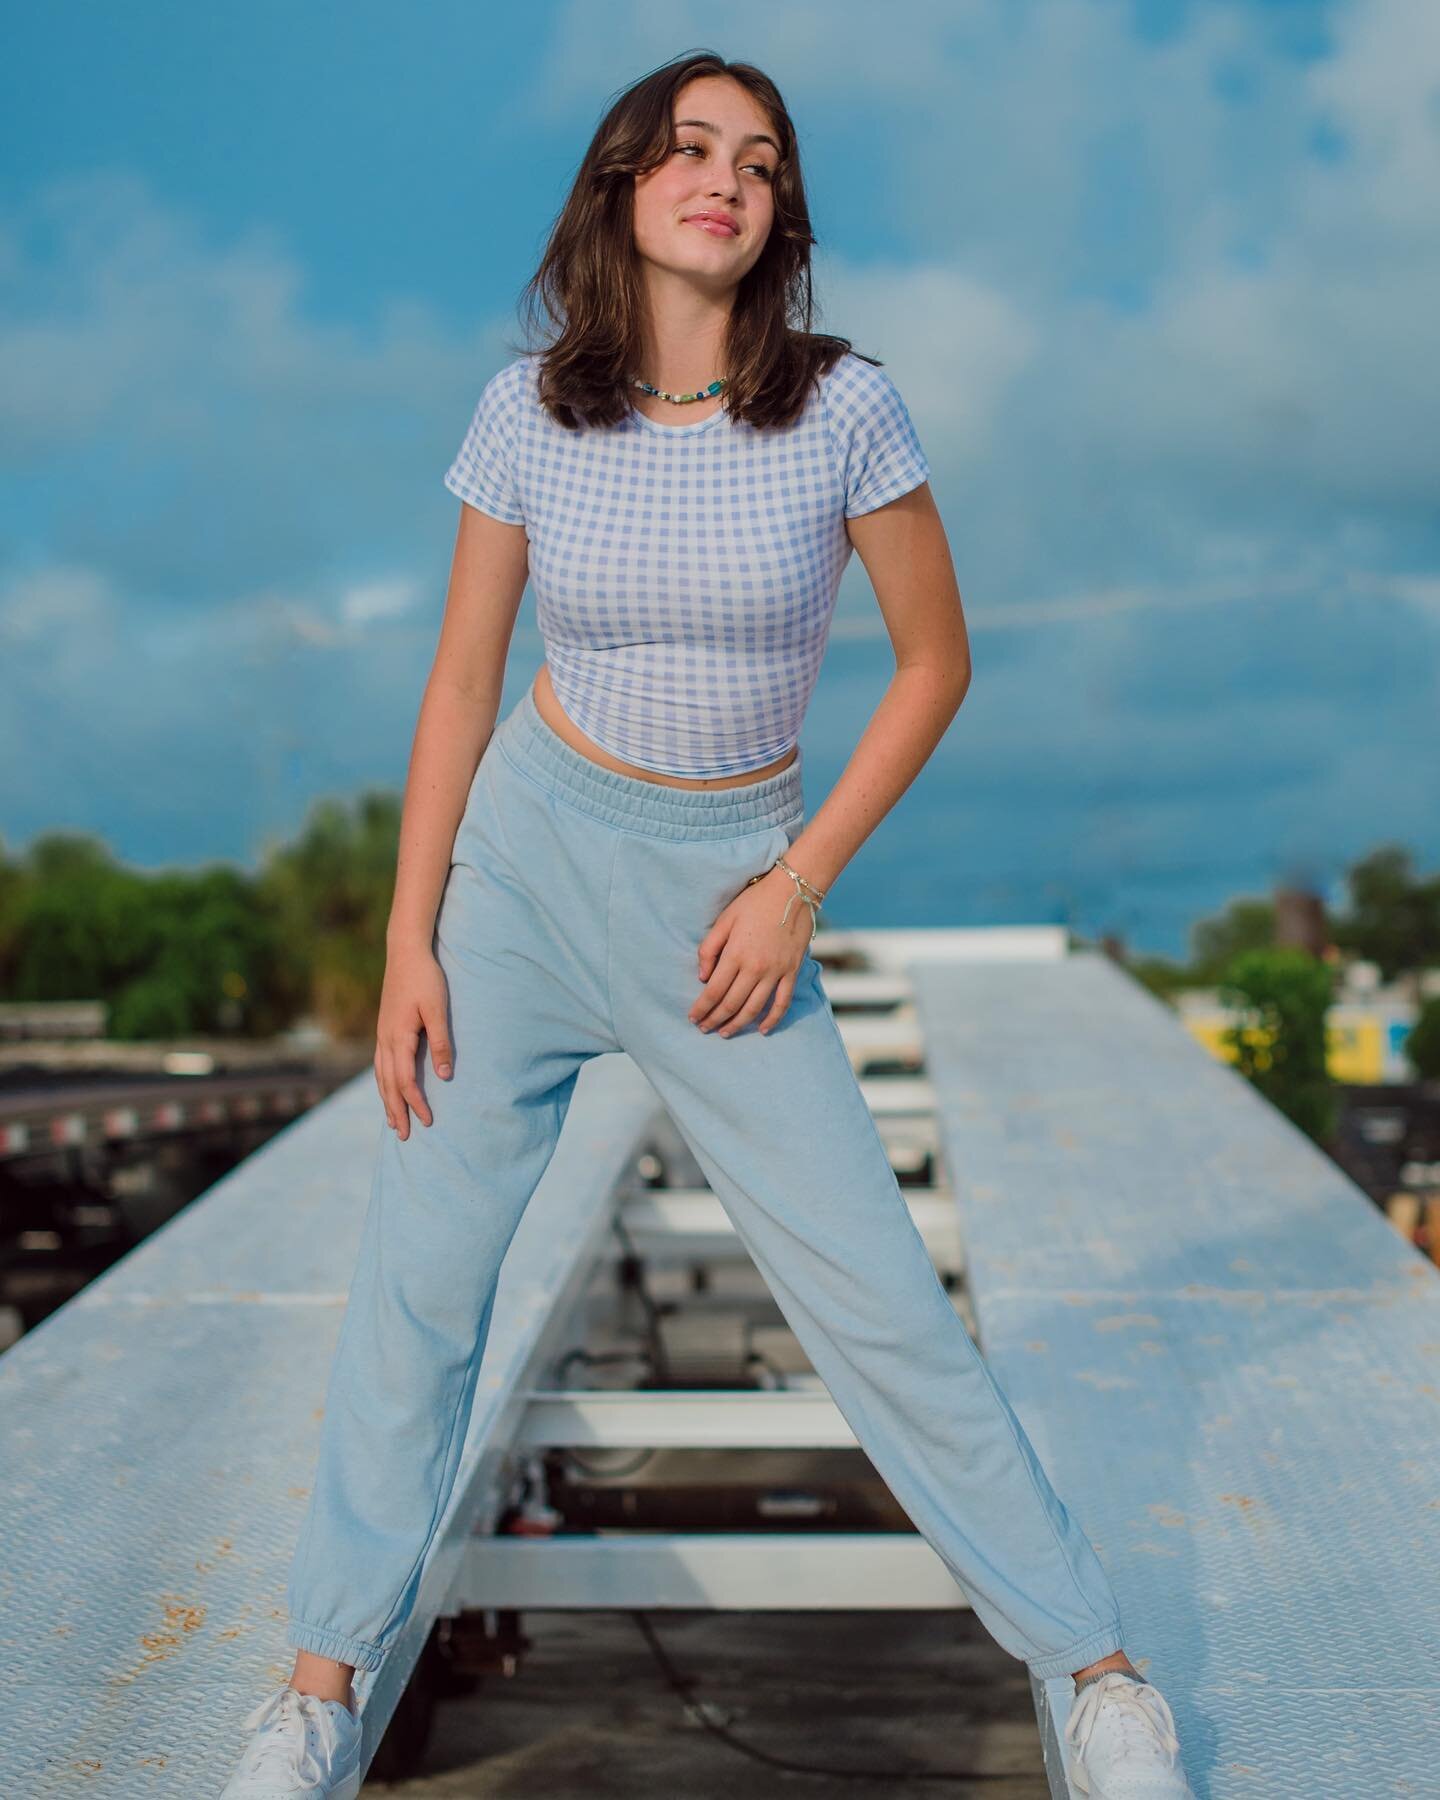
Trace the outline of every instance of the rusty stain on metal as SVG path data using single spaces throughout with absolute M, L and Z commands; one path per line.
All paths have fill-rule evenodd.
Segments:
M 133 1681 L 149 1666 L 171 1658 L 184 1642 L 184 1634 L 198 1630 L 205 1622 L 206 1608 L 172 1596 L 161 1596 L 166 1628 L 142 1634 L 139 1640 L 144 1652 L 137 1665 L 127 1671 L 117 1671 L 108 1678 L 114 1684 L 126 1684 Z
M 1166 1502 L 1155 1502 L 1147 1504 L 1147 1510 L 1154 1515 L 1157 1523 L 1172 1529 L 1180 1529 L 1189 1526 L 1191 1522 L 1183 1511 Z
M 1222 1502 L 1236 1506 L 1242 1518 L 1255 1529 L 1268 1531 L 1271 1521 L 1262 1508 L 1262 1503 L 1249 1495 L 1228 1493 L 1222 1493 L 1219 1497 Z

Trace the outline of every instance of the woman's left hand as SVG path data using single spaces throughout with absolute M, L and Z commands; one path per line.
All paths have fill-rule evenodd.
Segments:
M 812 910 L 799 899 L 794 882 L 783 870 L 773 867 L 761 881 L 746 885 L 722 911 L 698 947 L 699 978 L 705 985 L 687 1017 L 703 1031 L 716 1030 L 723 1038 L 735 1035 L 763 1011 L 773 988 L 775 999 L 759 1031 L 767 1035 L 786 1013 L 812 934 Z M 786 925 L 780 923 L 788 899 L 794 899 Z

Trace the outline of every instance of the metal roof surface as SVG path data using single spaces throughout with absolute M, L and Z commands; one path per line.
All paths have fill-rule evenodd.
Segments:
M 382 1118 L 368 1071 L 286 1129 L 0 1356 L 0 1687 L 0 1795 L 6 1800 L 50 1800 L 51 1795 L 200 1796 L 218 1792 L 245 1740 L 242 1719 L 294 1665 L 284 1641 L 286 1578 L 314 1467 L 323 1392 L 355 1260 Z M 606 1055 L 582 1071 L 560 1146 L 525 1215 L 504 1266 L 470 1434 L 448 1519 L 457 1518 L 488 1405 L 546 1317 L 543 1304 L 611 1214 L 611 1194 L 657 1097 L 627 1058 Z M 425 1591 L 443 1591 L 459 1542 L 436 1546 Z M 384 1674 L 400 1686 L 414 1659 L 395 1645 Z M 409 1649 L 417 1651 L 429 1626 L 418 1609 Z
M 947 1165 L 954 1186 L 982 1347 L 1064 1501 L 1087 1530 L 1117 1590 L 1130 1656 L 1170 1700 L 1195 1793 L 1203 1798 L 1440 1795 L 1440 1272 L 1392 1229 L 1362 1190 L 1235 1071 L 1212 1058 L 1161 1003 L 1104 957 L 1082 953 L 1055 964 L 912 964 Z M 1069 1704 L 1071 1682 L 1045 1683 L 1051 1739 Z

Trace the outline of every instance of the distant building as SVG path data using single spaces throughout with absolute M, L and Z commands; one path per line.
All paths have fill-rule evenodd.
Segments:
M 1412 1083 L 1416 1076 L 1402 1050 L 1416 1017 L 1417 1007 L 1412 994 L 1399 987 L 1382 988 L 1371 983 L 1369 964 L 1357 964 L 1346 972 L 1346 985 L 1327 1015 L 1327 1068 L 1333 1079 L 1344 1084 Z M 1215 989 L 1188 989 L 1173 997 L 1180 1017 L 1192 1034 L 1221 1061 L 1234 1062 L 1234 1053 L 1222 1042 L 1222 1034 L 1235 1023 L 1234 1013 L 1224 1005 Z

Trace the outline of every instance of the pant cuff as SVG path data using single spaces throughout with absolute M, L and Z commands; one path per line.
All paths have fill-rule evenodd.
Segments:
M 1026 1659 L 1027 1669 L 1039 1679 L 1048 1679 L 1061 1675 L 1068 1675 L 1123 1648 L 1123 1632 L 1117 1619 L 1072 1645 L 1069 1649 Z
M 373 1643 L 349 1636 L 329 1628 L 309 1625 L 293 1619 L 288 1624 L 286 1642 L 292 1648 L 307 1651 L 351 1666 L 358 1670 L 377 1670 L 383 1662 L 384 1652 Z

